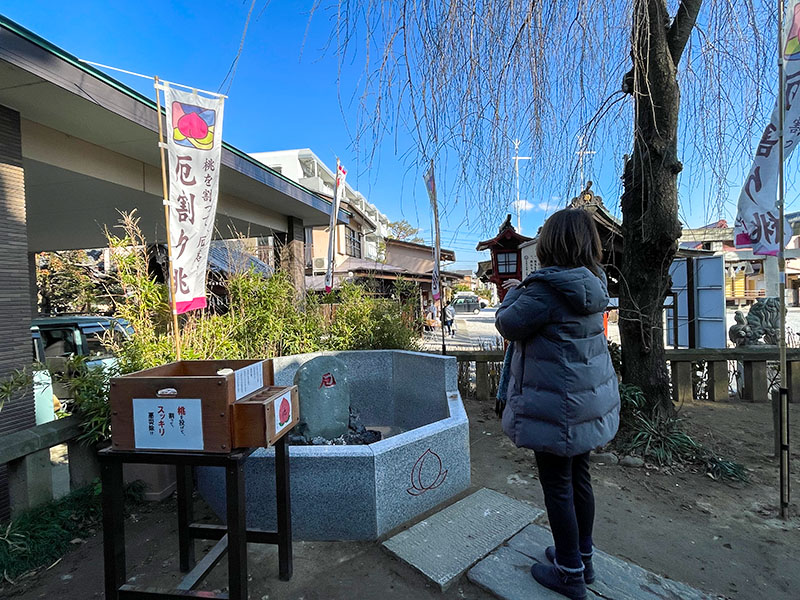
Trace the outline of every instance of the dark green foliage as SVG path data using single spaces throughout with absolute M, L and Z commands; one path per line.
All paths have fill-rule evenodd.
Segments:
M 183 359 L 230 359 L 274 357 L 325 350 L 390 349 L 416 349 L 419 329 L 414 313 L 418 290 L 416 284 L 401 280 L 396 283 L 394 298 L 377 297 L 371 293 L 369 285 L 346 283 L 334 294 L 324 297 L 327 303 L 335 303 L 334 307 L 323 305 L 315 294 L 307 294 L 298 301 L 298 295 L 288 274 L 279 270 L 270 277 L 247 271 L 231 274 L 221 284 L 227 291 L 227 312 L 221 315 L 198 310 L 181 316 L 181 346 Z M 119 238 L 107 233 L 117 266 L 119 282 L 125 297 L 117 305 L 117 316 L 127 319 L 136 333 L 131 339 L 121 345 L 109 340 L 115 353 L 119 356 L 121 372 L 127 373 L 173 361 L 175 353 L 166 285 L 153 281 L 147 268 L 146 244 L 134 215 L 123 215 L 123 226 L 126 236 Z
M 33 376 L 31 368 L 27 368 L 13 371 L 12 373 L 0 380 L 0 412 L 5 403 L 13 400 L 25 390 L 30 388 L 33 384 Z
M 100 526 L 101 512 L 100 483 L 96 483 L 77 490 L 58 500 L 33 509 L 24 513 L 9 523 L 0 524 L 0 577 L 11 582 L 20 575 L 34 569 L 48 565 L 62 556 L 72 547 L 71 542 L 77 538 L 86 538 L 90 529 Z M 127 487 L 125 496 L 127 502 L 142 502 L 142 482 L 136 482 Z
M 66 364 L 65 375 L 59 376 L 68 388 L 73 401 L 73 411 L 80 419 L 81 425 L 84 431 L 78 439 L 88 444 L 94 444 L 110 439 L 110 407 L 107 399 L 109 391 L 111 378 L 119 374 L 119 369 L 111 366 L 87 366 L 86 357 L 80 356 L 73 356 Z
M 693 439 L 684 429 L 683 420 L 674 414 L 666 415 L 650 407 L 641 389 L 636 386 L 621 384 L 620 389 L 621 410 L 619 431 L 613 443 L 620 452 L 627 454 L 635 454 L 661 466 L 685 463 L 703 465 L 708 475 L 714 479 L 747 481 L 747 474 L 743 466 L 735 462 L 719 458 L 713 451 Z

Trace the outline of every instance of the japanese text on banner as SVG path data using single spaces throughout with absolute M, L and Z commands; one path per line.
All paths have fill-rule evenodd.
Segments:
M 224 101 L 222 97 L 210 98 L 172 88 L 165 82 L 163 87 L 165 95 L 167 127 L 167 147 L 169 159 L 169 225 L 172 256 L 171 275 L 174 282 L 175 308 L 178 314 L 206 307 L 206 274 L 208 255 L 214 228 L 218 194 L 222 140 L 222 128 Z
M 737 247 L 753 247 L 754 254 L 773 255 L 778 254 L 779 242 L 779 208 L 777 204 L 777 191 L 780 168 L 778 152 L 780 107 L 777 100 L 771 118 L 758 144 L 752 166 L 739 197 L 734 232 L 734 242 Z M 784 161 L 789 157 L 800 139 L 800 65 L 800 0 L 790 0 L 787 4 L 782 46 L 785 69 L 785 102 Z M 786 221 L 784 228 L 785 235 L 784 246 L 790 241 L 792 229 Z

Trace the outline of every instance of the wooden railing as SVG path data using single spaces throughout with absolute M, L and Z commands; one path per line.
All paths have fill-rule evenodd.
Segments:
M 476 396 L 478 400 L 485 401 L 489 399 L 490 393 L 488 364 L 492 362 L 498 362 L 502 363 L 504 359 L 504 352 L 501 350 L 477 351 L 467 350 L 469 351 L 448 351 L 447 355 L 456 357 L 458 362 L 474 362 L 476 371 Z
M 766 290 L 762 289 L 756 290 L 743 290 L 741 294 L 735 294 L 726 296 L 726 301 L 733 301 L 737 302 L 742 301 L 747 302 L 766 297 Z
M 673 395 L 676 402 L 691 400 L 693 396 L 692 365 L 699 362 L 707 362 L 708 374 L 708 400 L 713 401 L 724 401 L 730 399 L 729 386 L 729 361 L 735 361 L 743 366 L 743 389 L 739 390 L 740 400 L 750 402 L 769 402 L 769 387 L 767 363 L 779 361 L 779 354 L 776 346 L 758 346 L 718 349 L 671 349 L 666 352 L 672 373 Z M 787 377 L 790 402 L 800 402 L 800 349 L 788 349 L 787 354 L 788 368 Z
M 729 382 L 729 360 L 742 364 L 744 385 L 739 395 L 742 401 L 755 402 L 767 402 L 769 398 L 769 387 L 767 363 L 779 360 L 777 346 L 757 346 L 719 349 L 666 349 L 666 357 L 671 369 L 674 401 L 679 402 L 692 401 L 694 392 L 692 372 L 694 363 L 706 362 L 708 370 L 708 400 L 713 401 L 726 401 L 730 399 Z M 502 350 L 486 351 L 452 351 L 447 354 L 453 356 L 460 362 L 474 362 L 476 370 L 476 395 L 479 400 L 489 400 L 488 362 L 503 362 L 504 354 Z M 800 349 L 789 349 L 787 353 L 788 364 L 789 402 L 800 402 Z

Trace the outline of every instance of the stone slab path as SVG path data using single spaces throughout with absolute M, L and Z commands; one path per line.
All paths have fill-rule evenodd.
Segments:
M 529 525 L 484 559 L 475 565 L 468 573 L 469 580 L 503 600 L 565 600 L 562 596 L 538 585 L 530 574 L 530 568 L 534 561 L 548 564 L 544 554 L 545 548 L 553 543 L 550 531 L 537 525 Z M 713 600 L 716 596 L 706 594 L 687 585 L 663 577 L 595 549 L 594 562 L 597 579 L 590 587 L 588 600 Z
M 489 489 L 483 488 L 389 539 L 382 546 L 390 553 L 420 572 L 444 591 L 478 561 L 531 523 L 542 514 L 542 510 Z

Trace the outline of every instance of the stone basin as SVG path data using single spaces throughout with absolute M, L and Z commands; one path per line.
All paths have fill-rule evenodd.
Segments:
M 468 421 L 457 387 L 457 366 L 455 358 L 423 353 L 387 350 L 375 351 L 326 352 L 347 363 L 352 404 L 368 429 L 378 429 L 384 433 L 384 439 L 368 445 L 290 446 L 292 536 L 298 540 L 373 540 L 442 503 L 468 488 L 470 484 L 470 466 Z M 249 527 L 276 530 L 274 449 L 259 449 L 250 456 L 245 464 L 247 520 Z M 197 468 L 197 489 L 219 517 L 225 519 L 224 471 L 220 468 Z M 275 385 L 292 385 L 295 373 L 302 364 L 323 353 L 311 353 L 274 359 Z

